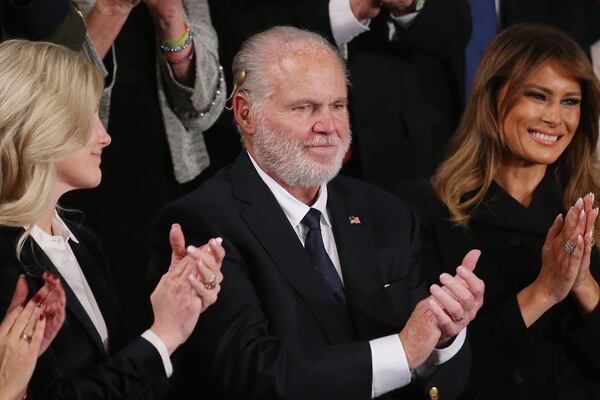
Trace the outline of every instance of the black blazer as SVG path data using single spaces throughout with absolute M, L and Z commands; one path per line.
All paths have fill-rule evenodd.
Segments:
M 31 397 L 42 399 L 146 399 L 152 397 L 155 385 L 159 383 L 166 384 L 165 372 L 159 352 L 147 341 L 139 336 L 124 347 L 118 307 L 108 267 L 97 240 L 89 230 L 65 220 L 70 229 L 79 240 L 79 244 L 69 241 L 70 245 L 83 271 L 105 320 L 109 334 L 109 353 L 105 351 L 97 331 L 73 292 L 40 247 L 30 237 L 26 241 L 19 261 L 15 256 L 16 243 L 23 229 L 0 228 L 0 315 L 4 314 L 10 301 L 19 274 L 26 273 L 31 295 L 35 294 L 42 283 L 41 276 L 44 270 L 51 272 L 62 278 L 67 298 L 65 322 L 54 341 L 39 359 L 29 386 Z
M 345 284 L 350 316 L 330 299 L 326 284 L 312 265 L 296 234 L 270 191 L 260 178 L 245 151 L 233 165 L 222 171 L 194 192 L 167 206 L 159 216 L 154 236 L 153 267 L 168 265 L 169 252 L 165 234 L 174 221 L 181 224 L 189 242 L 199 244 L 216 235 L 222 236 L 227 254 L 222 267 L 224 279 L 218 301 L 202 315 L 194 333 L 182 349 L 182 364 L 176 365 L 174 378 L 177 391 L 172 398 L 184 398 L 202 388 L 205 397 L 219 399 L 370 399 L 372 375 L 369 340 L 400 332 L 416 303 L 425 295 L 419 274 L 415 215 L 410 207 L 371 185 L 340 176 L 328 185 L 328 205 Z M 454 399 L 463 386 L 468 368 L 466 345 L 463 350 L 426 380 L 397 391 L 402 398 L 424 398 L 423 390 L 436 385 L 445 399 Z M 361 224 L 350 224 L 349 216 L 359 217 Z
M 398 189 L 417 209 L 421 224 L 423 272 L 429 281 L 435 279 L 443 272 L 453 273 L 467 249 L 481 248 L 482 254 L 475 271 L 484 281 L 486 285 L 484 305 L 470 328 L 473 359 L 470 382 L 463 399 L 600 399 L 600 351 L 596 341 L 600 330 L 600 306 L 586 318 L 582 318 L 571 298 L 566 299 L 548 311 L 527 330 L 523 321 L 516 298 L 518 292 L 535 280 L 541 267 L 541 250 L 547 231 L 558 214 L 564 211 L 560 197 L 552 178 L 552 173 L 548 173 L 536 190 L 530 208 L 524 207 L 494 183 L 480 206 L 473 212 L 469 232 L 450 224 L 448 211 L 436 197 L 430 185 L 406 184 Z M 593 251 L 592 273 L 599 280 L 600 268 L 597 251 Z
M 571 1 L 557 0 L 500 0 L 500 8 L 501 26 L 506 27 L 523 22 L 543 23 L 561 29 L 579 43 L 584 51 L 589 55 L 590 47 L 600 36 L 600 3 L 596 0 L 575 0 Z

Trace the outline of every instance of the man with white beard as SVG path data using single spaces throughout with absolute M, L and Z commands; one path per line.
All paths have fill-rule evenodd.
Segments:
M 187 398 L 196 392 L 201 399 L 319 399 L 422 398 L 434 385 L 443 400 L 458 397 L 468 374 L 468 347 L 465 343 L 466 326 L 475 316 L 483 300 L 483 284 L 472 271 L 480 253 L 469 251 L 455 276 L 444 276 L 444 286 L 432 285 L 429 296 L 418 274 L 418 230 L 413 210 L 402 201 L 366 183 L 337 175 L 350 142 L 346 76 L 343 61 L 327 41 L 315 34 L 289 27 L 277 27 L 249 38 L 237 55 L 233 66 L 236 83 L 232 97 L 233 111 L 245 148 L 236 161 L 192 193 L 167 206 L 159 216 L 155 233 L 153 265 L 167 265 L 171 252 L 169 244 L 161 239 L 172 224 L 181 223 L 190 245 L 217 235 L 223 237 L 227 255 L 222 268 L 224 280 L 218 302 L 204 314 L 175 365 L 172 398 Z

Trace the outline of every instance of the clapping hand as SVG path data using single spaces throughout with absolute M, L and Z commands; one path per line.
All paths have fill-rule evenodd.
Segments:
M 573 293 L 585 311 L 590 312 L 598 304 L 598 284 L 589 271 L 591 252 L 594 245 L 593 236 L 594 225 L 598 214 L 598 208 L 593 208 L 594 196 L 591 192 L 583 198 L 579 198 L 569 210 L 564 218 L 560 214 L 555 220 L 547 235 L 542 251 L 542 268 L 534 284 L 538 291 L 543 297 L 547 299 L 550 306 L 562 301 L 569 293 Z
M 481 253 L 479 250 L 471 250 L 465 256 L 461 264 L 456 270 L 457 274 L 453 276 L 444 272 L 440 277 L 441 286 L 435 284 L 430 287 L 431 296 L 428 301 L 430 308 L 438 323 L 441 331 L 441 336 L 438 346 L 442 346 L 455 336 L 472 321 L 483 304 L 483 297 L 485 286 L 483 281 L 476 276 L 473 272 Z
M 192 246 L 185 247 L 185 239 L 180 226 L 176 224 L 171 227 L 169 238 L 172 249 L 172 259 L 168 272 L 164 274 L 150 297 L 155 321 L 150 329 L 162 340 L 170 354 L 187 339 L 192 332 L 201 313 L 209 306 L 216 301 L 223 277 L 220 268 L 225 254 L 220 238 L 211 239 L 208 243 L 199 248 Z
M 45 284 L 32 299 L 26 302 L 28 287 L 24 276 L 20 276 L 6 315 L 0 326 L 0 393 L 8 398 L 22 397 L 35 366 L 37 357 L 45 351 L 58 332 L 64 321 L 65 295 L 59 280 L 54 277 L 50 283 L 44 276 Z
M 472 250 L 463 258 L 462 265 L 457 268 L 457 275 L 442 274 L 440 278 L 443 286 L 431 285 L 431 296 L 419 302 L 404 328 L 400 333 L 400 337 L 410 369 L 415 368 L 424 363 L 435 347 L 444 346 L 473 320 L 483 303 L 484 283 L 473 272 L 480 255 L 480 250 Z

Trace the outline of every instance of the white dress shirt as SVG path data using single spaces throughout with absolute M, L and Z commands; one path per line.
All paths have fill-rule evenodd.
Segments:
M 55 235 L 51 235 L 34 224 L 30 231 L 31 236 L 44 252 L 59 272 L 84 309 L 97 331 L 105 348 L 108 352 L 109 340 L 106 324 L 95 298 L 82 270 L 69 244 L 69 240 L 79 244 L 78 240 L 56 212 L 51 222 L 52 230 Z M 165 370 L 166 376 L 170 378 L 173 370 L 169 355 L 165 345 L 160 338 L 148 329 L 141 336 L 152 344 L 160 354 Z
M 373 379 L 372 384 L 372 397 L 374 398 L 410 383 L 412 378 L 404 350 L 398 333 L 369 341 L 371 350 Z M 285 214 L 303 246 L 306 238 L 307 228 L 300 222 L 311 208 L 293 196 L 260 168 L 253 158 L 249 155 L 251 162 L 261 178 L 273 194 Z M 343 282 L 339 257 L 327 209 L 327 200 L 328 194 L 326 185 L 321 185 L 316 200 L 312 207 L 322 212 L 320 223 L 324 246 L 336 269 Z M 463 344 L 466 336 L 466 329 L 463 329 L 448 348 L 440 349 L 435 349 L 426 362 L 418 371 L 411 371 L 417 374 L 427 369 L 428 365 L 439 365 L 450 359 L 459 351 Z

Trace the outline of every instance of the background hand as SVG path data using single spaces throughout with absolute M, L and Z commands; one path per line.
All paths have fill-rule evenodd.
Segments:
M 381 0 L 380 3 L 381 7 L 385 7 L 395 16 L 403 15 L 407 13 L 407 10 L 411 8 L 415 1 L 416 0 Z
M 140 3 L 140 0 L 97 0 L 95 4 L 96 4 L 103 9 L 107 11 L 118 12 L 126 12 L 127 14 L 136 6 Z
M 153 16 L 158 17 L 162 19 L 167 19 L 175 17 L 178 12 L 182 12 L 182 5 L 181 0 L 145 0 L 145 2 Z
M 363 21 L 375 18 L 379 13 L 381 9 L 380 0 L 350 0 L 350 6 L 353 13 L 358 21 Z

